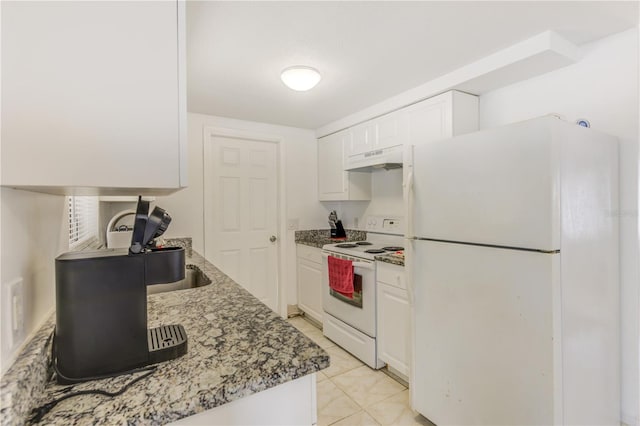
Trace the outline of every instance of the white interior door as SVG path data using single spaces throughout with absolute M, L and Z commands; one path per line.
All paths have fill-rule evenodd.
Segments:
M 278 312 L 277 247 L 277 220 L 278 202 L 277 179 L 277 144 L 271 142 L 211 135 L 205 143 L 204 177 L 205 209 L 205 257 L 216 266 L 273 310 Z

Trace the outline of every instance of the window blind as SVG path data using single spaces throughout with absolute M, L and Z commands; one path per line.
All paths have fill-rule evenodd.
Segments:
M 68 199 L 69 223 L 69 249 L 79 249 L 85 247 L 97 239 L 98 233 L 98 196 L 70 196 Z

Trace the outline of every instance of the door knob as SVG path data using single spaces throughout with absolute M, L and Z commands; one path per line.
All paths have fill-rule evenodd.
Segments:
M 270 242 L 275 242 L 277 239 L 277 237 L 273 235 L 269 238 Z

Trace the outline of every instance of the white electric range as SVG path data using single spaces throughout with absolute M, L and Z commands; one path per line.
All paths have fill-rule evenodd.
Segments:
M 371 367 L 377 369 L 386 365 L 377 358 L 376 330 L 376 273 L 375 256 L 393 253 L 403 250 L 402 219 L 397 217 L 368 216 L 365 222 L 365 229 L 367 233 L 367 241 L 323 245 L 323 271 L 322 286 L 324 318 L 323 323 L 323 334 Z M 330 289 L 329 285 L 328 264 L 329 255 L 351 261 L 354 269 L 354 294 L 352 298 L 348 298 Z

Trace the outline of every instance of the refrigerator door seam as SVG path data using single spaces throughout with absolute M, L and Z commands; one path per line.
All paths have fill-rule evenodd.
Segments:
M 492 248 L 524 251 L 541 253 L 546 254 L 556 254 L 560 253 L 560 249 L 554 250 L 549 250 L 537 249 L 522 247 L 507 246 L 497 245 L 478 243 L 449 240 L 438 239 L 426 238 L 413 237 L 412 239 L 422 241 L 427 241 L 457 244 L 475 246 Z

